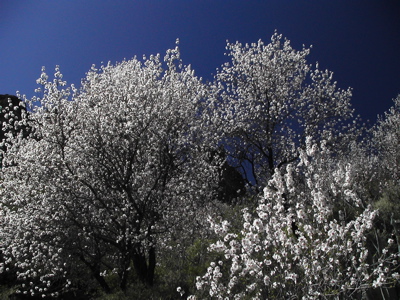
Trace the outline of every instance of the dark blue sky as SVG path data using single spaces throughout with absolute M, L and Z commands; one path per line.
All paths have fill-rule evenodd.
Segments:
M 275 29 L 289 39 L 296 48 L 300 49 L 302 45 L 313 45 L 309 63 L 319 62 L 321 67 L 334 71 L 334 78 L 342 88 L 353 87 L 353 104 L 357 112 L 365 119 L 375 120 L 377 114 L 383 114 L 392 104 L 392 99 L 400 93 L 400 0 L 341 0 L 336 1 L 306 0 L 223 1 L 213 0 L 194 1 L 186 0 L 143 1 L 101 0 L 0 0 L 0 94 L 14 94 L 17 90 L 32 97 L 42 65 L 46 67 L 48 73 L 52 75 L 55 65 L 60 65 L 61 71 L 68 82 L 78 84 L 93 63 L 99 66 L 103 62 L 114 62 L 146 54 L 164 53 L 166 49 L 174 47 L 175 39 L 179 38 L 184 63 L 192 65 L 198 75 L 208 79 L 226 59 L 224 55 L 226 41 L 255 42 L 259 39 L 269 40 Z

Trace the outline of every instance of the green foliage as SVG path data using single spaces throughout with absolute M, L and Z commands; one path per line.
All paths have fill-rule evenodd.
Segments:
M 388 182 L 387 187 L 383 192 L 379 200 L 374 204 L 375 208 L 379 209 L 381 217 L 387 220 L 400 220 L 400 186 L 395 184 L 394 182 Z
M 0 286 L 0 299 L 10 299 L 13 294 L 15 294 L 15 291 L 18 289 L 15 287 Z
M 138 282 L 128 287 L 128 289 L 124 292 L 120 290 L 115 291 L 109 294 L 102 292 L 93 297 L 93 299 L 104 300 L 126 300 L 130 299 L 145 300 L 172 299 L 175 298 L 164 297 L 160 292 L 157 287 L 150 288 L 139 282 Z

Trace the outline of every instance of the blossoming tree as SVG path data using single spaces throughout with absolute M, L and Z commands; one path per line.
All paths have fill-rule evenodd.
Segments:
M 332 79 L 333 73 L 308 64 L 306 59 L 310 52 L 306 47 L 299 51 L 291 46 L 290 41 L 275 33 L 268 45 L 261 41 L 248 45 L 237 43 L 227 44 L 228 56 L 232 59 L 217 72 L 214 85 L 214 97 L 210 98 L 211 114 L 215 116 L 217 136 L 225 138 L 223 143 L 233 166 L 240 169 L 250 185 L 261 188 L 274 172 L 275 168 L 286 165 L 298 158 L 297 148 L 301 145 L 304 149 L 305 136 L 320 140 L 324 139 L 339 152 L 337 129 L 342 131 L 343 120 L 350 118 L 353 112 L 350 105 L 351 89 L 341 90 Z
M 141 61 L 136 58 L 113 65 L 109 64 L 98 70 L 94 67 L 88 72 L 80 90 L 72 86 L 67 89 L 58 68 L 51 82 L 44 71 L 38 81 L 42 86 L 43 97 L 32 99 L 32 104 L 39 102 L 28 120 L 33 132 L 28 138 L 16 140 L 5 156 L 2 173 L 1 200 L 2 224 L 0 248 L 5 258 L 3 268 L 12 263 L 16 266 L 18 278 L 25 284 L 21 291 L 32 294 L 54 294 L 60 286 L 65 289 L 74 284 L 74 273 L 80 268 L 88 270 L 107 293 L 111 290 L 103 275 L 112 272 L 118 274 L 120 289 L 126 288 L 131 266 L 135 269 L 138 278 L 147 285 L 152 285 L 156 263 L 156 253 L 174 230 L 179 230 L 182 239 L 202 210 L 206 209 L 206 200 L 211 198 L 216 180 L 214 169 L 205 155 L 201 141 L 202 124 L 198 122 L 198 104 L 204 95 L 204 87 L 189 66 L 183 66 L 178 48 L 167 51 L 163 64 L 159 55 Z

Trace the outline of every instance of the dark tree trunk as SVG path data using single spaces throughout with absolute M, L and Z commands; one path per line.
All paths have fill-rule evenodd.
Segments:
M 100 272 L 94 273 L 93 271 L 93 275 L 100 285 L 104 291 L 105 293 L 110 294 L 111 292 L 111 290 L 109 286 L 105 280 L 103 276 L 100 275 Z
M 150 286 L 152 286 L 154 282 L 154 275 L 156 263 L 156 254 L 154 246 L 149 249 L 149 260 L 148 267 L 147 280 L 147 284 Z
M 140 281 L 149 286 L 152 286 L 154 282 L 154 275 L 156 263 L 156 256 L 155 249 L 156 248 L 152 247 L 149 249 L 148 256 L 148 263 L 145 253 L 141 252 L 136 252 L 133 256 L 133 264 L 138 277 Z
M 130 263 L 131 260 L 129 255 L 125 255 L 123 258 L 121 269 L 122 269 L 120 273 L 119 272 L 120 280 L 120 286 L 121 290 L 125 292 L 127 288 L 129 271 Z
M 272 147 L 269 147 L 268 150 L 268 165 L 270 172 L 271 177 L 274 174 L 275 170 L 273 154 L 273 150 Z
M 100 275 L 100 269 L 99 264 L 92 264 L 88 261 L 85 259 L 83 255 L 82 256 L 81 254 L 80 259 L 90 270 L 93 276 L 102 288 L 104 291 L 104 292 L 108 294 L 111 293 L 111 290 L 109 286 L 105 280 L 103 276 Z

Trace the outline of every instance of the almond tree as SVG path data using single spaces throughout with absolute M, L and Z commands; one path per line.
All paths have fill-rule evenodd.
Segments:
M 214 85 L 214 98 L 210 98 L 210 113 L 214 118 L 217 136 L 223 138 L 223 142 L 231 164 L 240 170 L 249 184 L 257 188 L 263 186 L 274 172 L 275 168 L 283 166 L 298 159 L 297 147 L 304 148 L 306 135 L 318 140 L 326 140 L 328 145 L 340 152 L 338 129 L 344 133 L 344 120 L 352 117 L 353 110 L 350 105 L 351 89 L 341 90 L 332 79 L 333 73 L 327 70 L 320 70 L 317 63 L 313 68 L 306 60 L 311 50 L 304 47 L 299 51 L 292 48 L 290 41 L 275 33 L 271 39 L 271 43 L 266 44 L 260 40 L 256 43 L 243 45 L 239 43 L 227 44 L 228 56 L 231 60 L 217 72 Z
M 204 87 L 189 66 L 182 66 L 179 50 L 176 48 L 168 51 L 162 63 L 158 54 L 142 61 L 136 58 L 113 65 L 109 64 L 98 69 L 93 66 L 82 83 L 82 88 L 78 91 L 73 85 L 67 89 L 57 66 L 53 81 L 49 81 L 44 69 L 39 82 L 42 86 L 42 97 L 32 99 L 31 103 L 41 103 L 34 108 L 29 123 L 34 133 L 27 138 L 16 140 L 5 156 L 1 190 L 2 231 L 1 248 L 7 263 L 14 263 L 18 269 L 18 276 L 24 285 L 20 290 L 26 293 L 48 295 L 61 285 L 65 290 L 74 284 L 73 275 L 80 268 L 87 269 L 107 293 L 111 290 L 103 275 L 113 272 L 118 273 L 120 289 L 126 290 L 131 266 L 135 270 L 138 278 L 148 286 L 153 284 L 157 250 L 168 240 L 171 233 L 178 230 L 183 239 L 195 227 L 197 215 L 201 218 L 201 211 L 207 209 L 207 200 L 215 189 L 215 173 L 202 146 L 202 124 L 198 122 L 198 106 L 204 95 Z

